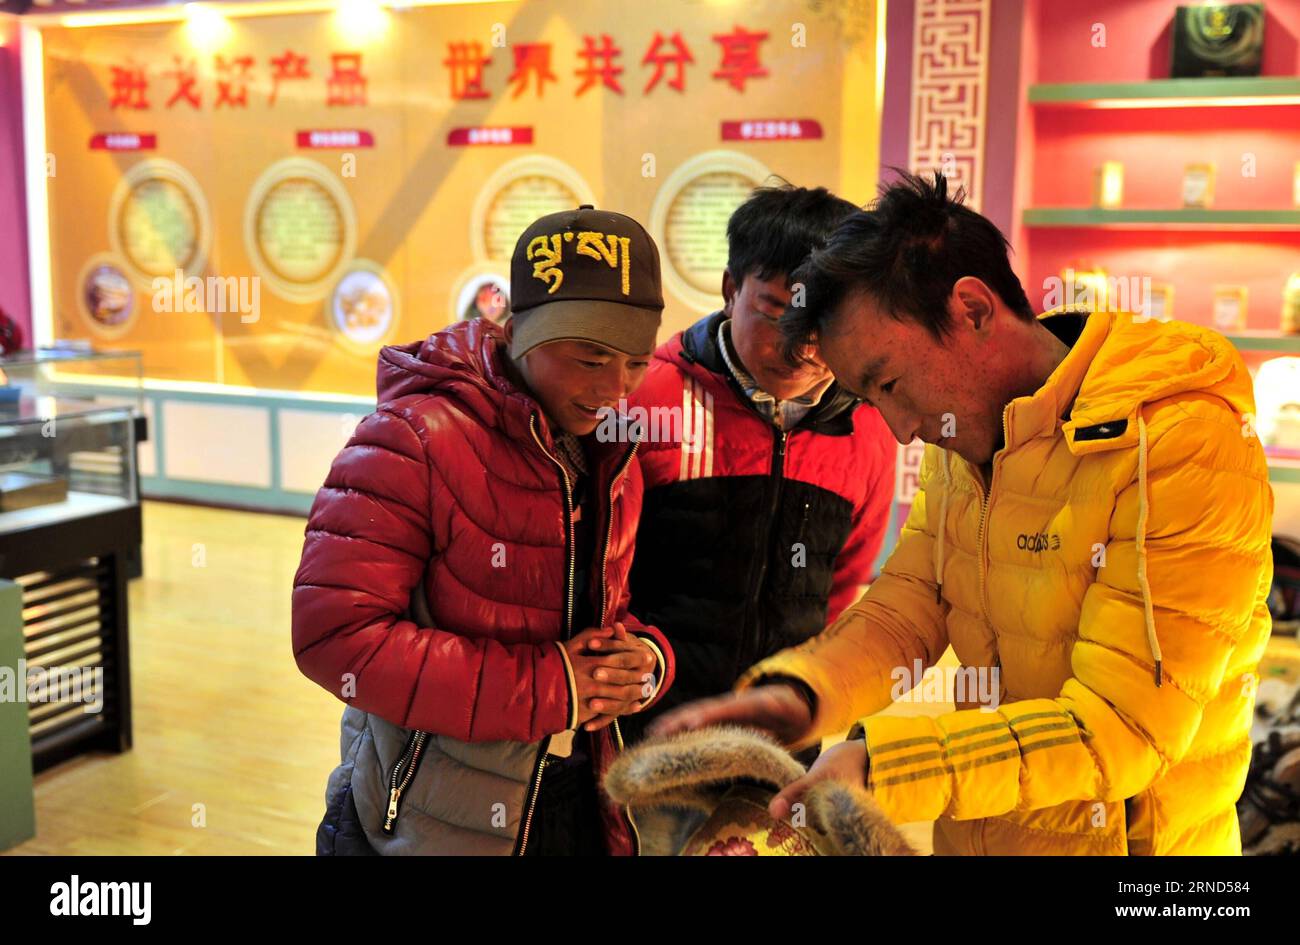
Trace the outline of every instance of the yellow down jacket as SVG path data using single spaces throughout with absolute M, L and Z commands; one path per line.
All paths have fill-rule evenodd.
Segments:
M 1014 399 L 1004 410 L 1004 448 L 995 456 L 987 492 L 981 474 L 958 456 L 927 446 L 915 500 L 895 550 L 870 590 L 821 634 L 752 667 L 737 685 L 742 689 L 775 675 L 806 682 L 817 696 L 814 722 L 795 747 L 805 747 L 862 719 L 869 755 L 868 786 L 895 822 L 934 820 L 936 854 L 1240 854 L 1241 846 L 1235 807 L 1248 768 L 1257 665 L 1271 628 L 1265 599 L 1271 578 L 1270 534 L 1273 500 L 1263 448 L 1253 432 L 1253 393 L 1248 371 L 1228 340 L 1205 328 L 1112 313 L 1043 316 L 1061 334 L 1060 319 L 1086 320 L 1069 354 L 1035 395 Z M 971 686 L 957 686 L 957 710 L 937 717 L 876 717 L 917 661 L 929 669 L 951 644 L 962 665 L 962 684 L 985 672 L 997 705 L 979 705 Z

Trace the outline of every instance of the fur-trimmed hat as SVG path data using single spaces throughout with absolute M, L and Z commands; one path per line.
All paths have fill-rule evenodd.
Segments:
M 867 791 L 832 779 L 816 784 L 805 797 L 807 820 L 777 821 L 768 814 L 767 805 L 776 792 L 806 774 L 806 769 L 768 736 L 757 731 L 731 726 L 716 726 L 647 741 L 627 751 L 612 763 L 604 777 L 604 788 L 613 800 L 631 807 L 639 827 L 645 852 L 679 855 L 918 855 L 914 848 L 882 812 Z

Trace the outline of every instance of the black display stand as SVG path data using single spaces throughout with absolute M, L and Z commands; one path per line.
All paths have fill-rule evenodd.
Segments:
M 54 705 L 48 700 L 32 702 L 28 707 L 32 725 L 33 771 L 39 771 L 87 750 L 126 751 L 132 744 L 128 600 L 128 581 L 139 574 L 142 522 L 140 503 L 110 496 L 81 492 L 70 494 L 70 502 L 48 508 L 52 515 L 27 516 L 22 512 L 0 517 L 0 577 L 15 580 L 22 588 L 24 616 L 24 653 L 28 668 L 65 665 L 73 660 L 83 666 L 102 667 L 101 711 L 91 713 L 75 702 Z M 72 428 L 60 433 L 52 463 L 56 474 L 77 476 L 69 470 L 67 458 L 75 450 L 93 450 L 100 445 L 100 436 L 93 428 Z M 34 429 L 5 440 L 6 447 L 19 450 L 40 431 Z M 147 437 L 144 418 L 136 416 L 132 425 L 132 439 L 137 443 Z
M 141 544 L 137 542 L 127 555 L 125 561 L 126 575 L 129 581 L 143 576 L 143 557 Z M 137 414 L 134 418 L 134 432 L 137 450 L 140 443 L 148 442 L 148 426 L 147 417 Z M 135 464 L 135 494 L 139 503 L 141 494 L 138 458 Z
M 97 749 L 120 752 L 132 747 L 127 580 L 127 562 L 139 547 L 142 537 L 140 508 L 137 504 L 0 535 L 0 577 L 22 580 L 25 608 L 30 599 L 63 585 L 71 585 L 85 596 L 88 588 L 96 593 L 98 628 L 86 631 L 100 638 L 98 665 L 103 667 L 103 707 L 99 713 L 74 713 L 67 722 L 32 737 L 33 769 L 39 771 L 81 752 Z M 51 631 L 26 636 L 25 643 L 29 665 L 42 665 L 35 653 Z M 57 597 L 47 601 L 56 617 L 60 605 Z M 69 603 L 64 610 L 84 610 L 86 605 Z M 43 573 L 47 575 L 31 582 L 30 576 Z

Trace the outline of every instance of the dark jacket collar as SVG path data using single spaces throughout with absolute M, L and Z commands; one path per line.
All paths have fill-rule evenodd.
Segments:
M 721 310 L 700 320 L 682 333 L 682 357 L 687 361 L 696 364 L 721 377 L 746 405 L 758 413 L 727 367 L 718 344 L 718 328 L 727 316 Z M 844 390 L 833 381 L 817 405 L 810 410 L 793 429 L 797 430 L 806 429 L 827 435 L 847 435 L 853 432 L 853 412 L 863 402 Z

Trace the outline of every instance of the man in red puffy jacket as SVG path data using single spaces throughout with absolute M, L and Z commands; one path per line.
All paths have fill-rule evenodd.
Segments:
M 293 650 L 302 673 L 345 700 L 341 764 L 331 776 L 317 843 L 320 854 L 636 853 L 639 843 L 631 816 L 599 793 L 599 776 L 622 741 L 617 719 L 652 704 L 671 684 L 674 663 L 666 639 L 628 614 L 628 579 L 643 487 L 633 437 L 593 436 L 603 413 L 633 392 L 647 369 L 663 308 L 657 248 L 642 227 L 626 216 L 586 206 L 538 219 L 519 239 L 512 262 L 513 320 L 503 329 L 481 318 L 459 323 L 420 342 L 382 349 L 378 367 L 378 410 L 360 423 L 314 501 L 293 593 Z
M 631 399 L 632 413 L 681 412 L 680 436 L 652 437 L 640 451 L 646 491 L 631 582 L 636 614 L 661 628 L 672 642 L 678 663 L 675 689 L 654 710 L 628 722 L 634 737 L 654 714 L 688 701 L 728 692 L 744 670 L 759 660 L 815 636 L 856 598 L 869 577 L 886 531 L 893 493 L 896 442 L 878 412 L 838 385 L 812 349 L 797 369 L 785 360 L 779 322 L 796 298 L 789 274 L 857 208 L 826 190 L 783 185 L 758 188 L 734 213 L 727 224 L 728 264 L 722 282 L 724 306 L 658 348 L 644 384 Z

